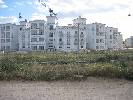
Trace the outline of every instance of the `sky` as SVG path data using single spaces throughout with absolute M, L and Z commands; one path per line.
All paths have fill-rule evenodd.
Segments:
M 123 35 L 123 39 L 130 38 L 128 37 L 133 36 L 133 5 L 133 0 L 0 0 L 0 23 L 17 23 L 21 20 L 28 19 L 29 21 L 33 20 L 40 19 L 46 20 L 46 16 L 48 16 L 49 15 L 48 8 L 49 7 L 53 9 L 56 14 L 57 12 L 57 14 L 59 25 L 63 25 L 72 24 L 72 20 L 77 17 L 80 16 L 87 18 L 87 22 L 88 24 L 96 22 L 106 24 L 106 26 L 118 28 L 118 29 Z M 42 4 L 38 2 L 40 1 L 43 2 L 48 6 L 46 7 L 42 6 Z M 23 16 L 23 19 L 19 19 L 18 17 L 20 11 L 21 13 L 22 18 Z M 127 16 L 130 12 L 131 16 Z

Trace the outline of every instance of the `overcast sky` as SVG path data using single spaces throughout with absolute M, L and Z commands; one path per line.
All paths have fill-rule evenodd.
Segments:
M 44 2 L 51 8 L 54 9 L 54 12 L 58 13 L 58 19 L 59 25 L 66 25 L 72 23 L 72 20 L 77 17 L 80 16 L 87 18 L 87 23 L 92 23 L 97 22 L 102 23 L 107 25 L 105 26 L 115 27 L 119 29 L 119 30 L 123 35 L 123 37 L 124 39 L 129 37 L 132 35 L 133 37 L 133 5 L 133 0 L 41 0 Z M 38 19 L 42 19 L 46 20 L 46 18 L 45 16 L 49 15 L 48 10 L 48 8 L 41 5 L 41 3 L 37 2 L 40 0 L 0 0 L 0 23 L 5 23 L 9 22 L 14 23 L 19 23 L 17 22 L 21 20 L 18 19 L 18 14 L 20 11 L 24 19 L 33 20 Z M 132 16 L 128 17 L 129 12 Z

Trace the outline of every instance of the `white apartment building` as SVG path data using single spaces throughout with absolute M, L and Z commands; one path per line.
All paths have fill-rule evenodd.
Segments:
M 66 52 L 73 51 L 77 51 L 81 50 L 86 49 L 86 26 L 85 28 L 86 23 L 86 19 L 84 18 L 79 17 L 79 18 L 73 20 L 73 24 L 74 25 L 70 24 L 67 26 L 57 26 L 56 29 L 56 36 L 57 42 L 56 47 L 57 45 L 57 50 L 62 51 L 68 51 Z
M 14 51 L 12 50 L 21 51 L 64 51 L 66 52 L 83 50 L 87 49 L 92 50 L 118 50 L 123 48 L 122 45 L 122 36 L 118 30 L 117 28 L 110 27 L 106 27 L 105 24 L 99 23 L 86 24 L 86 18 L 82 18 L 81 16 L 73 20 L 73 24 L 69 24 L 68 26 L 58 26 L 56 16 L 46 16 L 47 20 L 47 21 L 42 20 L 26 21 L 28 20 L 20 21 L 20 25 L 10 24 L 1 24 L 0 27 L 0 50 L 5 51 Z
M 17 51 L 18 49 L 19 44 L 18 43 L 18 26 L 15 24 L 8 23 L 6 24 L 0 24 L 0 50 L 3 51 Z
M 87 43 L 86 46 L 87 44 L 87 49 L 96 50 L 107 50 L 106 37 L 106 31 L 105 24 L 99 23 L 93 23 L 91 24 L 87 24 L 86 27 L 87 36 L 86 39 Z
M 125 42 L 126 49 L 127 48 L 133 48 L 133 36 L 131 36 L 131 37 L 126 39 Z
M 18 33 L 19 47 L 19 51 L 26 51 L 30 50 L 30 25 L 27 21 L 27 20 L 23 21 L 20 21 L 20 25 L 18 25 Z
M 122 50 L 123 48 L 123 43 L 122 34 L 121 36 L 120 31 L 119 33 L 117 28 L 109 27 L 107 25 L 106 30 L 106 41 L 107 49 L 110 50 L 120 50 L 118 49 Z

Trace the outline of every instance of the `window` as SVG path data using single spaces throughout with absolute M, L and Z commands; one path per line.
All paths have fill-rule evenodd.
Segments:
M 99 32 L 96 32 L 96 35 L 99 36 Z
M 37 38 L 31 38 L 31 42 L 37 42 Z
M 101 48 L 103 51 L 104 47 L 105 46 L 100 46 L 100 50 Z
M 6 31 L 10 31 L 10 26 L 6 26 Z
M 40 43 L 41 42 L 44 42 L 44 38 L 39 38 Z
M 49 37 L 53 37 L 53 33 L 51 33 L 50 32 Z
M 78 31 L 75 31 L 75 34 L 78 34 Z
M 67 37 L 70 38 L 70 32 L 67 32 Z
M 66 47 L 69 48 L 71 47 Z
M 60 41 L 62 41 L 61 37 L 59 40 Z
M 39 50 L 44 50 L 44 46 L 39 46 Z
M 39 35 L 43 35 L 44 31 L 43 30 L 39 30 Z
M 78 37 L 78 31 L 75 31 L 74 37 Z
M 39 27 L 44 27 L 44 23 L 39 23 Z
M 112 35 L 110 35 L 110 39 L 112 39 Z
M 96 43 L 99 43 L 99 39 L 96 39 Z
M 74 45 L 78 45 L 78 39 L 75 39 L 74 41 Z
M 54 29 L 53 25 L 50 25 L 50 30 L 53 30 Z
M 5 39 L 1 39 L 1 43 L 5 43 Z
M 99 30 L 99 28 L 96 28 L 97 33 Z
M 52 48 L 54 46 L 51 45 L 48 47 Z
M 83 46 L 80 47 L 83 48 Z
M 62 46 L 59 46 L 59 48 L 62 48 Z
M 2 32 L 1 34 L 1 38 L 5 38 L 5 32 Z
M 32 23 L 31 25 L 31 29 L 37 29 L 37 23 Z
M 100 39 L 100 43 L 104 43 L 104 40 L 102 39 Z
M 96 49 L 99 49 L 99 46 L 96 46 Z
M 6 46 L 6 50 L 10 50 L 10 46 Z
M 22 43 L 22 48 L 25 48 L 25 43 Z
M 81 39 L 81 42 L 85 40 L 83 39 Z
M 10 32 L 6 32 L 6 38 L 10 38 Z
M 80 37 L 84 37 L 83 31 L 82 33 L 81 31 Z
M 67 45 L 70 45 L 70 38 L 67 38 Z
M 63 32 L 61 31 L 59 31 L 59 37 L 63 37 Z
M 31 35 L 37 35 L 37 30 L 31 30 Z
M 103 36 L 105 34 L 102 32 L 100 32 L 100 35 Z
M 2 28 L 1 26 L 1 31 L 5 31 L 5 26 L 3 26 Z
M 1 46 L 1 50 L 5 50 L 5 46 Z
M 32 50 L 37 50 L 37 46 L 32 46 Z
M 53 42 L 53 39 L 49 39 L 50 42 Z
M 6 39 L 6 43 L 9 43 L 10 41 L 10 39 Z

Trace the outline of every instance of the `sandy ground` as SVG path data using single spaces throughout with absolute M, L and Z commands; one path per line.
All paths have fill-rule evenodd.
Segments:
M 133 100 L 133 81 L 120 80 L 116 79 L 111 79 L 95 78 L 91 78 L 93 77 L 89 78 L 85 81 L 73 81 L 75 82 L 67 81 L 48 82 L 27 82 L 13 81 L 9 82 L 1 81 L 0 84 L 0 100 Z

